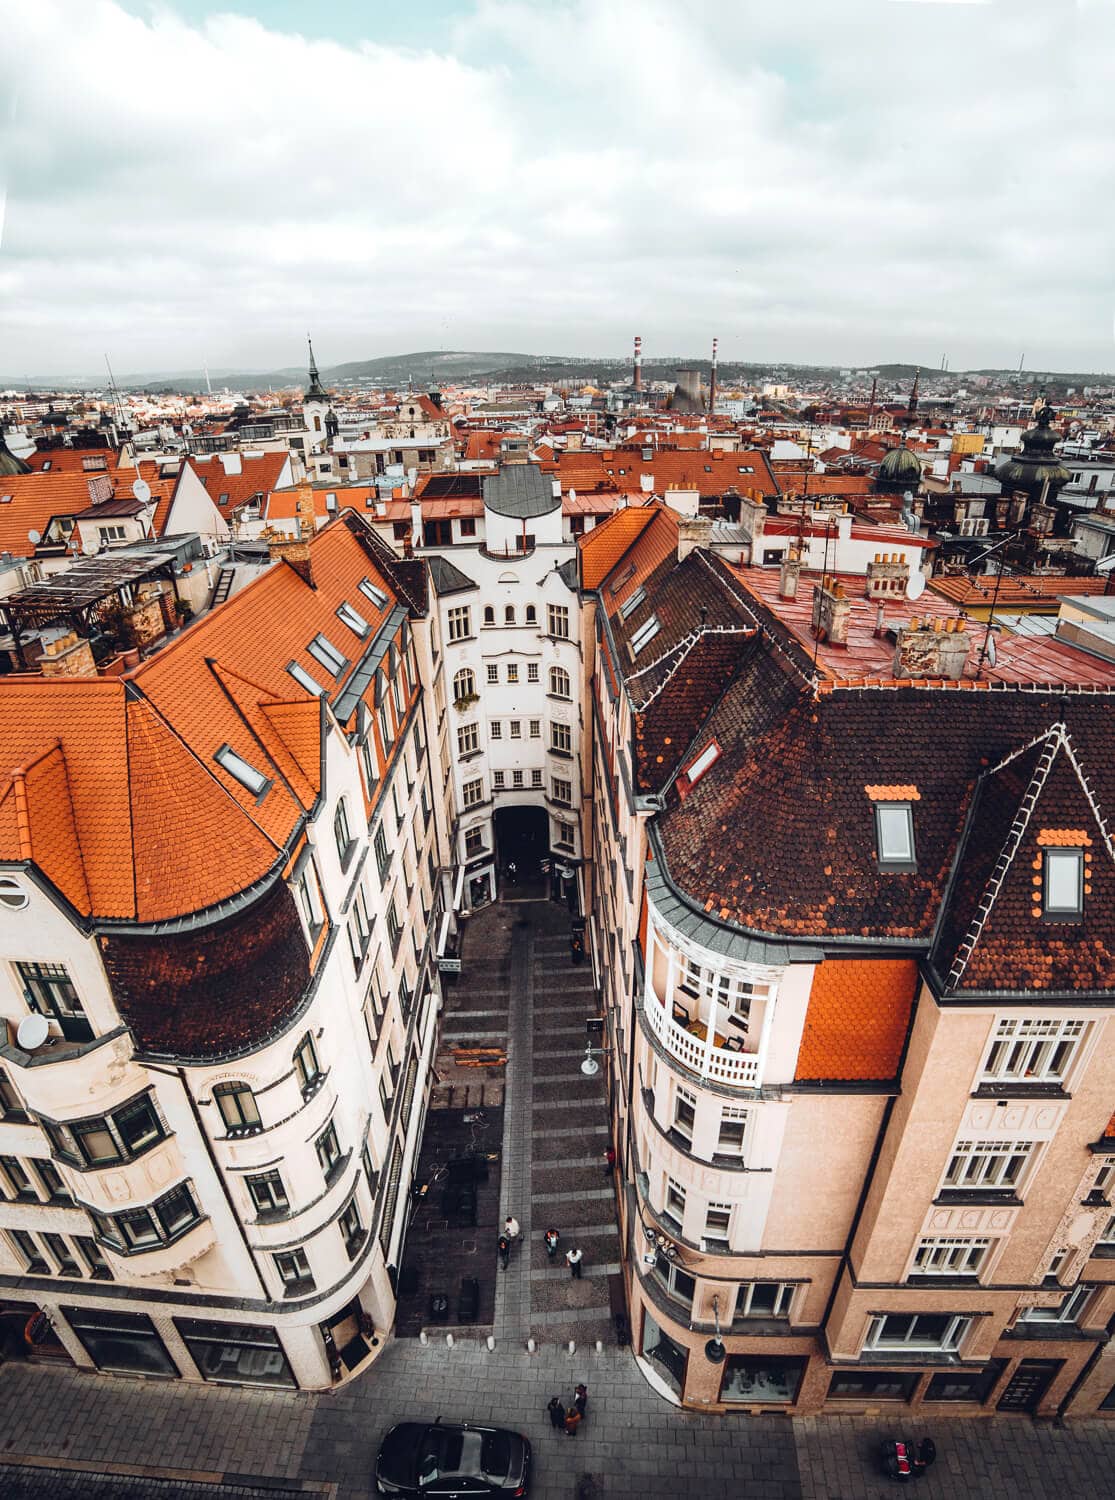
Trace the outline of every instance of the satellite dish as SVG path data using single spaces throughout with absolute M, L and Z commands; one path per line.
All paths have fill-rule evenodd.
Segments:
M 987 642 L 986 658 L 988 666 L 993 669 L 996 665 L 997 661 L 997 649 L 994 634 L 989 631 Z
M 912 601 L 917 600 L 924 592 L 926 585 L 925 575 L 919 570 L 912 570 L 905 591 L 906 598 Z
M 39 531 L 35 529 L 30 529 L 27 534 L 28 541 L 33 545 L 38 545 L 41 540 L 41 535 Z
M 46 1018 L 38 1014 L 29 1014 L 21 1020 L 17 1029 L 17 1043 L 24 1052 L 32 1052 L 44 1044 L 49 1034 L 49 1026 Z
M 134 497 L 142 504 L 146 504 L 151 498 L 151 490 L 149 485 L 141 478 L 137 478 L 132 485 L 132 492 Z

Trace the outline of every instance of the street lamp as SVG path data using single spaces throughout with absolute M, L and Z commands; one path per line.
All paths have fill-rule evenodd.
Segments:
M 594 1048 L 587 1042 L 584 1057 L 580 1066 L 580 1070 L 585 1077 L 594 1077 L 600 1070 L 599 1064 L 595 1061 L 595 1057 L 609 1053 L 612 1049 L 608 1047 Z
M 721 1337 L 721 1331 L 719 1321 L 719 1294 L 714 1294 L 712 1301 L 716 1333 L 714 1338 L 710 1339 L 705 1346 L 705 1356 L 711 1364 L 722 1364 L 726 1356 L 726 1350 Z

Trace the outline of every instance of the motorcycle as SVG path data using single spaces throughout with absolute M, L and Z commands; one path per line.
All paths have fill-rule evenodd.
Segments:
M 916 1446 L 908 1440 L 885 1439 L 880 1446 L 880 1456 L 883 1475 L 900 1483 L 922 1477 L 936 1460 L 935 1444 L 931 1438 L 925 1437 Z

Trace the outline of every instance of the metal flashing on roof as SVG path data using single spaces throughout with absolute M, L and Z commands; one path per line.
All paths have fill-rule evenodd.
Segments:
M 500 516 L 516 519 L 530 519 L 549 514 L 561 507 L 561 493 L 555 495 L 552 477 L 531 464 L 504 467 L 498 474 L 484 478 L 483 493 L 485 506 Z
M 370 644 L 352 672 L 333 704 L 335 716 L 343 724 L 348 721 L 372 680 L 400 625 L 407 617 L 406 606 L 397 603 L 381 624 Z
M 478 585 L 463 572 L 450 560 L 437 555 L 430 555 L 425 558 L 436 593 L 440 596 L 476 589 Z

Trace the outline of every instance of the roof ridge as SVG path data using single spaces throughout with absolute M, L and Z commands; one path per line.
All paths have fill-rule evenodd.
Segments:
M 276 758 L 273 747 L 268 745 L 247 713 L 245 705 L 226 679 L 226 675 L 246 684 L 258 692 L 263 691 L 259 685 L 222 666 L 215 658 L 205 657 L 205 664 L 256 744 L 276 771 L 288 793 L 298 806 L 304 808 L 311 805 L 315 799 L 312 788 L 308 798 L 292 784 L 289 765 L 284 765 Z M 264 717 L 269 726 L 274 727 L 265 710 L 263 700 L 257 699 L 254 706 Z M 290 755 L 300 775 L 305 775 L 296 757 Z M 287 753 L 291 753 L 281 735 L 280 740 Z M 272 703 L 295 702 L 299 700 L 276 700 Z M 312 698 L 304 701 L 314 702 Z
M 754 628 L 745 626 L 719 626 L 701 625 L 645 667 L 629 675 L 625 680 L 629 684 L 662 664 L 672 653 L 679 653 L 677 661 L 672 664 L 660 683 L 652 690 L 650 696 L 639 704 L 632 703 L 632 712 L 641 713 L 650 707 L 683 664 L 694 647 L 708 635 L 754 635 Z

